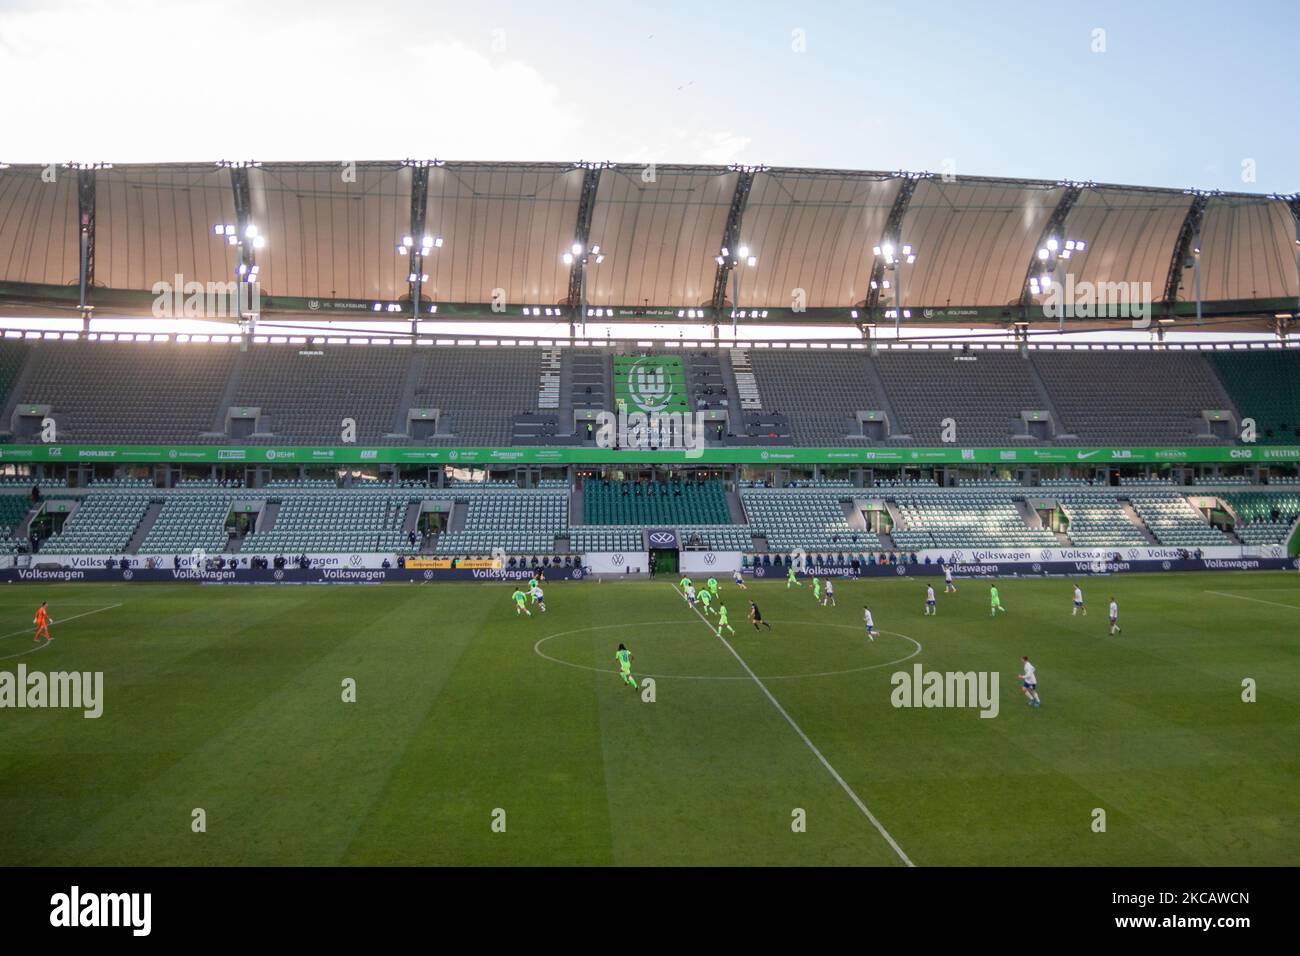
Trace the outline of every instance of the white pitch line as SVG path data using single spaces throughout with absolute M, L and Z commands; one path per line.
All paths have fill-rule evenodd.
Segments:
M 56 621 L 51 620 L 51 624 L 58 625 L 87 616 L 123 606 L 122 602 L 104 607 L 101 607 Z M 21 630 L 8 633 L 9 634 L 0 635 L 0 639 L 16 636 L 21 634 L 34 633 L 33 627 L 29 627 Z
M 1203 592 L 1216 595 L 1228 597 L 1279 607 L 1300 611 L 1300 606 L 1271 601 L 1226 592 L 1212 591 Z
M 916 866 L 866 805 L 783 707 L 743 658 L 697 608 L 692 608 L 696 614 L 732 654 L 780 714 L 798 735 L 903 862 L 908 867 Z M 673 583 L 672 588 L 685 600 L 685 595 Z

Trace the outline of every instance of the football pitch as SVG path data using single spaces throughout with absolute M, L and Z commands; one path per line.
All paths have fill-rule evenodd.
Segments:
M 0 709 L 0 863 L 7 865 L 1135 865 L 1296 865 L 1300 856 L 1300 574 L 1223 572 L 1082 578 L 1089 614 L 1072 618 L 1070 579 L 999 580 L 1005 614 L 989 618 L 989 581 L 958 579 L 958 594 L 938 593 L 938 616 L 923 616 L 925 580 L 837 580 L 835 608 L 815 604 L 810 583 L 750 582 L 748 592 L 720 583 L 736 634 L 719 638 L 668 581 L 549 583 L 546 613 L 517 617 L 510 583 L 358 586 L 14 585 L 0 592 L 0 670 L 103 672 L 102 716 L 88 720 L 79 709 Z M 972 707 L 894 707 L 894 673 L 997 672 L 996 717 Z M 1017 679 L 1023 654 L 1036 664 L 1042 708 L 1029 708 Z M 49 600 L 54 642 L 33 645 L 31 619 L 40 600 Z M 620 682 L 614 655 L 620 641 L 633 653 L 638 691 Z M 752 597 L 774 629 L 757 634 L 745 618 Z M 1123 634 L 1107 636 L 1106 603 L 1118 599 Z M 862 627 L 862 605 L 870 605 L 879 632 L 872 643 Z M 1242 701 L 1248 677 L 1258 699 Z

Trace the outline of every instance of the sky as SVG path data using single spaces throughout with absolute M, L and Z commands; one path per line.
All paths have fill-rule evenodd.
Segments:
M 1300 72 L 1294 68 L 1294 43 L 1300 32 L 1299 0 L 1060 2 L 905 0 L 894 2 L 534 2 L 407 0 L 228 0 L 219 4 L 178 0 L 0 0 L 0 163 L 399 159 L 667 162 L 921 171 L 1268 193 L 1300 191 Z

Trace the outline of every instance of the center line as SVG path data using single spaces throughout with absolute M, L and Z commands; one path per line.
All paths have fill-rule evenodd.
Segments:
M 780 714 L 798 735 L 900 858 L 907 867 L 916 866 L 870 810 L 768 689 L 761 679 L 754 673 L 745 660 L 697 608 L 692 608 L 696 614 L 732 654 Z M 672 588 L 685 600 L 685 595 L 673 583 Z

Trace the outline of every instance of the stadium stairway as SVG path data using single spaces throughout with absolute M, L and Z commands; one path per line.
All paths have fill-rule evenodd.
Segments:
M 1042 409 L 1048 411 L 1052 418 L 1053 438 L 1066 438 L 1070 437 L 1066 432 L 1059 412 L 1036 366 L 1032 360 L 1027 360 L 1026 364 L 1030 378 L 1041 399 Z
M 733 490 L 726 490 L 725 497 L 731 523 L 738 525 L 743 525 L 748 524 L 743 507 L 738 494 Z
M 413 501 L 408 503 L 407 510 L 402 527 L 402 532 L 409 535 L 412 531 L 417 531 L 421 512 L 421 501 Z
M 29 354 L 24 353 L 22 357 L 16 376 L 10 384 L 0 421 L 0 432 L 9 432 L 14 413 L 20 400 L 20 396 L 24 394 L 34 363 L 29 360 Z
M 241 351 L 235 357 L 232 363 L 231 370 L 216 408 L 214 409 L 211 433 L 213 437 L 222 438 L 226 437 L 225 433 L 226 423 L 225 418 L 227 410 L 235 405 L 235 398 L 239 390 L 244 362 L 245 353 Z
M 424 366 L 425 357 L 417 353 L 412 360 L 406 363 L 406 371 L 401 386 L 401 390 L 390 429 L 390 435 L 405 437 L 408 433 L 407 415 L 412 407 L 417 407 L 415 399 L 417 384 Z
M 465 500 L 456 500 L 452 502 L 445 530 L 449 532 L 463 532 L 466 527 L 469 508 L 469 502 Z
M 1159 542 L 1137 512 L 1130 500 L 1120 500 L 1120 505 L 1123 512 L 1128 519 L 1140 532 L 1149 544 L 1153 546 L 1159 546 Z
M 126 549 L 126 554 L 136 554 L 156 522 L 164 506 L 164 502 L 155 500 L 150 503 L 144 515 L 128 543 Z
M 46 503 L 43 500 L 40 504 L 29 507 L 26 513 L 20 521 L 15 527 L 11 535 L 12 538 L 18 540 L 26 540 L 30 534 L 30 527 L 32 522 L 37 516 L 43 512 Z
M 905 432 L 902 423 L 895 410 L 878 367 L 872 359 L 868 358 L 863 363 L 866 370 L 866 376 L 871 387 L 876 393 L 879 398 L 880 408 L 886 415 L 891 429 L 890 437 L 906 440 L 911 438 Z M 899 429 L 898 433 L 892 430 Z
M 584 503 L 582 486 L 582 482 L 575 480 L 574 485 L 569 497 L 569 525 L 583 525 L 583 513 Z
M 1043 530 L 1043 526 L 1041 518 L 1035 509 L 1031 508 L 1026 500 L 1020 499 L 1013 499 L 1013 505 L 1016 510 L 1022 517 L 1027 527 L 1033 530 Z
M 899 530 L 908 530 L 909 526 L 908 522 L 895 502 L 887 499 L 884 502 L 885 507 L 893 523 L 893 527 Z
M 264 533 L 273 529 L 276 523 L 281 504 L 277 499 L 266 501 L 253 530 L 258 533 Z

